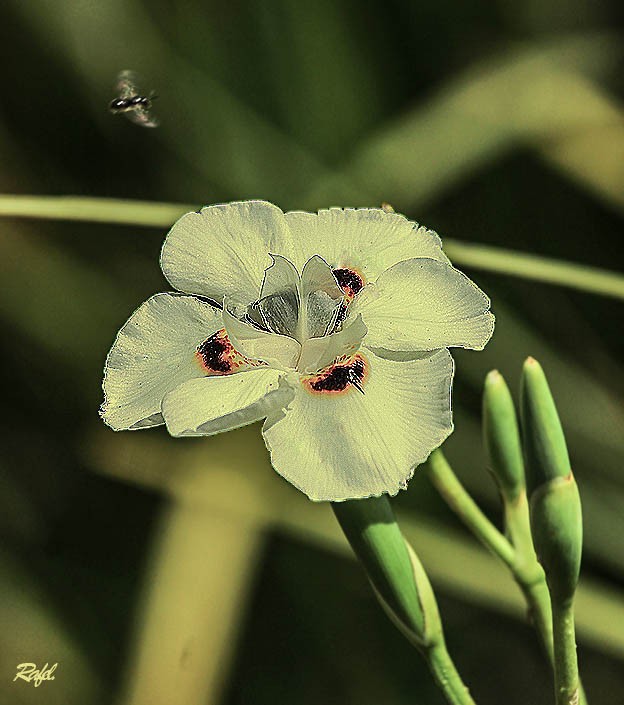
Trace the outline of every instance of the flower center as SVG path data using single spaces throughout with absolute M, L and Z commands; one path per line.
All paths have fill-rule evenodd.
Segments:
M 279 255 L 271 255 L 273 262 L 266 270 L 258 299 L 247 306 L 242 318 L 232 312 L 225 301 L 223 314 L 229 340 L 245 359 L 257 360 L 305 375 L 319 374 L 339 359 L 346 360 L 352 358 L 358 350 L 366 332 L 361 316 L 346 323 L 348 308 L 353 296 L 364 286 L 361 277 L 352 270 L 345 269 L 337 270 L 342 281 L 342 287 L 332 269 L 320 256 L 314 256 L 307 261 L 300 274 L 290 261 Z M 217 374 L 221 358 L 209 363 Z M 357 385 L 357 378 L 350 371 L 349 384 Z M 331 377 L 336 385 L 346 384 L 337 378 Z M 336 372 L 339 378 L 344 372 Z

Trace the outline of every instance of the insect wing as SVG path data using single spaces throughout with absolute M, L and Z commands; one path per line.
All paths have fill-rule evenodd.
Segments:
M 137 85 L 138 82 L 136 74 L 132 71 L 128 70 L 122 70 L 117 77 L 116 90 L 119 98 L 127 98 L 132 97 L 138 94 Z
M 145 127 L 154 128 L 158 126 L 159 122 L 150 112 L 150 111 L 138 105 L 136 108 L 123 113 L 129 120 L 138 125 Z

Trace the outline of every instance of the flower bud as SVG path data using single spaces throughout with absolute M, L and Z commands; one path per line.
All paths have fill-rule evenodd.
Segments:
M 383 497 L 332 503 L 332 507 L 341 527 L 356 555 L 364 567 L 382 605 L 396 625 L 416 647 L 426 647 L 442 639 L 442 628 L 434 596 L 427 577 L 418 559 L 405 541 L 397 523 L 388 498 Z
M 572 599 L 577 585 L 582 547 L 582 520 L 580 498 L 571 469 L 566 443 L 555 405 L 544 373 L 538 362 L 531 357 L 524 364 L 521 385 L 521 410 L 525 461 L 529 493 L 531 528 L 538 557 L 544 569 L 553 602 L 561 603 Z
M 488 467 L 494 476 L 506 503 L 513 504 L 525 490 L 525 477 L 520 438 L 514 404 L 507 385 L 502 375 L 497 370 L 493 370 L 486 376 L 483 399 L 483 431 Z

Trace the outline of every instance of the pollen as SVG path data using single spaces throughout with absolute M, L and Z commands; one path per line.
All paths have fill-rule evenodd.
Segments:
M 233 373 L 244 367 L 257 366 L 263 363 L 248 358 L 237 352 L 230 341 L 225 329 L 221 329 L 200 344 L 195 352 L 195 356 L 200 365 L 208 375 L 225 375 Z
M 363 278 L 356 270 L 347 268 L 333 269 L 333 273 L 339 285 L 345 294 L 348 301 L 351 301 L 364 286 L 364 282 Z
M 317 374 L 302 377 L 302 384 L 307 391 L 313 394 L 328 394 L 335 395 L 348 393 L 353 389 L 365 394 L 364 386 L 367 380 L 369 366 L 367 360 L 360 352 L 351 357 L 340 359 Z

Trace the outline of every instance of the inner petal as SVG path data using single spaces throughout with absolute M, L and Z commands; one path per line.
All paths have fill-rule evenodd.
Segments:
M 299 328 L 303 339 L 318 338 L 327 335 L 333 331 L 341 308 L 345 298 L 345 294 L 339 285 L 330 267 L 320 256 L 316 255 L 307 261 L 302 272 L 301 283 L 301 296 L 304 303 Z
M 329 365 L 339 358 L 350 357 L 357 352 L 363 339 L 367 332 L 367 328 L 363 322 L 361 316 L 357 316 L 354 320 L 338 332 L 319 338 L 313 338 L 306 340 L 302 347 L 301 353 L 298 364 L 298 371 L 305 373 L 315 373 Z
M 248 316 L 255 323 L 277 334 L 295 337 L 300 313 L 300 277 L 294 265 L 287 259 L 279 255 L 270 255 L 273 260 L 271 266 L 266 269 L 259 299 L 248 307 Z
M 229 310 L 227 300 L 225 300 L 222 316 L 229 339 L 235 349 L 244 356 L 253 360 L 261 360 L 275 367 L 294 369 L 300 356 L 301 346 L 296 340 L 290 337 L 262 330 L 236 318 Z

